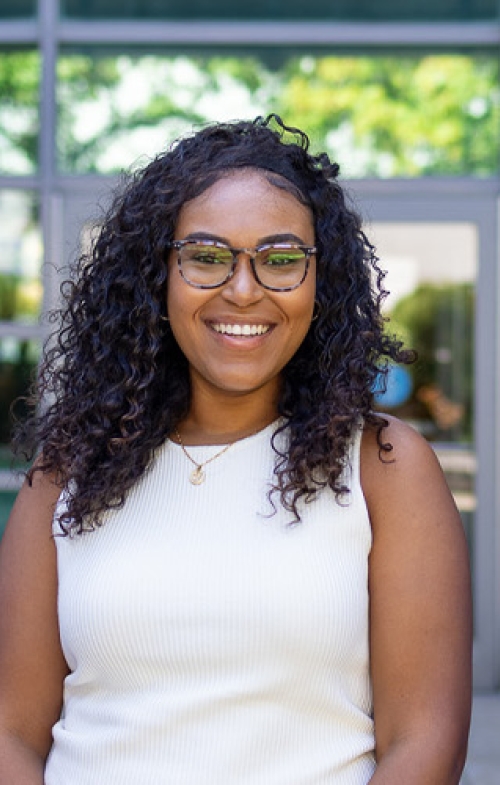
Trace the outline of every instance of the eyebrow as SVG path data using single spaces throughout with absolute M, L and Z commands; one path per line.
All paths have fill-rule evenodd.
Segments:
M 292 233 L 280 233 L 261 237 L 255 245 L 258 246 L 268 244 L 290 242 L 302 245 L 307 245 L 302 238 Z M 202 231 L 187 234 L 183 239 L 186 240 L 208 240 L 222 243 L 228 246 L 231 246 L 227 238 Z

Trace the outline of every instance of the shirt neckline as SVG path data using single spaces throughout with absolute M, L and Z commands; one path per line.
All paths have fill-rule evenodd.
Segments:
M 271 432 L 275 432 L 285 421 L 284 417 L 278 417 L 265 427 L 254 433 L 236 440 L 231 445 L 230 449 L 232 453 L 238 447 L 244 446 L 253 440 L 256 441 L 266 436 Z M 227 444 L 220 443 L 218 444 L 190 445 L 186 445 L 187 452 L 200 455 L 205 451 L 213 451 L 217 449 L 223 449 Z M 167 442 L 182 452 L 182 447 L 178 442 L 168 438 Z

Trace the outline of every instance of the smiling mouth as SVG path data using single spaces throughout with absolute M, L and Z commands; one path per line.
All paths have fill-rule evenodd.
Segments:
M 271 325 L 257 324 L 235 324 L 213 323 L 209 326 L 217 333 L 226 335 L 250 337 L 255 336 L 266 334 L 271 329 Z

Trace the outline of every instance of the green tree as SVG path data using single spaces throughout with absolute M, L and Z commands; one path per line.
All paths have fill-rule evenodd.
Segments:
M 291 60 L 286 67 L 283 79 L 283 89 L 277 106 L 283 114 L 309 130 L 317 145 L 324 146 L 335 155 L 337 151 L 350 151 L 354 158 L 352 164 L 345 155 L 347 173 L 381 175 L 471 174 L 486 175 L 498 171 L 498 134 L 500 115 L 497 58 L 448 55 L 434 55 L 422 57 L 304 57 Z
M 473 284 L 467 283 L 435 285 L 427 283 L 419 286 L 410 294 L 398 301 L 390 314 L 389 330 L 398 333 L 403 329 L 409 345 L 418 351 L 418 361 L 408 369 L 412 375 L 414 390 L 414 402 L 424 403 L 430 391 L 437 391 L 450 403 L 464 408 L 456 436 L 467 439 L 471 439 L 472 429 L 474 382 L 474 316 L 475 294 Z
M 346 176 L 400 176 L 476 174 L 491 175 L 498 171 L 498 132 L 500 117 L 499 67 L 494 55 L 361 56 L 291 55 L 285 50 L 270 53 L 262 53 L 143 55 L 84 53 L 60 55 L 57 66 L 58 92 L 57 150 L 61 169 L 74 172 L 115 171 L 130 164 L 136 151 L 155 152 L 194 125 L 213 120 L 277 112 L 289 123 L 305 129 L 311 135 L 314 149 L 325 149 L 341 162 Z M 38 96 L 41 63 L 36 52 L 11 51 L 0 54 L 0 150 L 2 171 L 31 171 L 35 168 L 38 128 Z
M 0 53 L 0 172 L 27 174 L 33 172 L 36 166 L 39 125 L 38 97 L 40 77 L 40 57 L 36 51 L 10 51 Z
M 216 56 L 210 57 L 179 55 L 164 57 L 149 55 L 136 57 L 128 56 L 91 58 L 85 55 L 68 55 L 60 58 L 58 65 L 59 92 L 58 152 L 61 168 L 70 171 L 114 171 L 131 163 L 131 154 L 114 156 L 113 151 L 127 145 L 139 155 L 141 150 L 150 154 L 163 148 L 174 139 L 198 125 L 230 115 L 235 103 L 250 109 L 251 116 L 265 110 L 270 86 L 276 84 L 276 78 L 257 58 Z M 134 147 L 133 138 L 138 140 Z

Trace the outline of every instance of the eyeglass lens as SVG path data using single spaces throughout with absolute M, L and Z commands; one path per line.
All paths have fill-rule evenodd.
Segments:
M 215 286 L 222 283 L 230 276 L 233 265 L 233 254 L 230 247 L 201 242 L 188 242 L 179 246 L 178 250 L 182 274 L 187 282 L 200 286 Z M 264 246 L 256 251 L 254 261 L 254 268 L 258 281 L 265 286 L 277 289 L 286 289 L 297 285 L 302 282 L 307 266 L 307 253 L 300 247 L 293 244 L 279 244 Z

